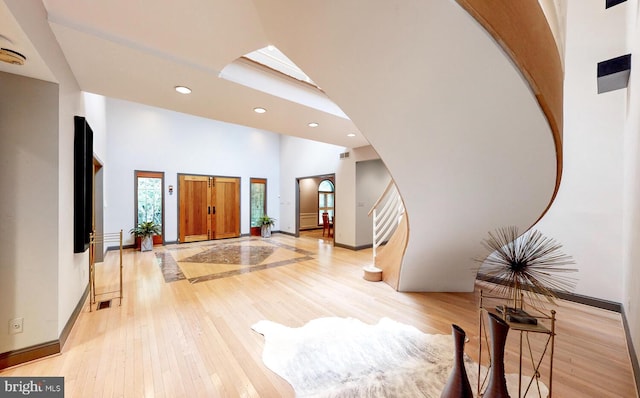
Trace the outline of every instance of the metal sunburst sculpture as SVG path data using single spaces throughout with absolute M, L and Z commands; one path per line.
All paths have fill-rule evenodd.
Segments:
M 498 229 L 494 232 L 489 232 L 489 236 L 481 244 L 491 252 L 485 259 L 478 260 L 484 264 L 480 267 L 484 274 L 498 283 L 492 290 L 503 296 L 513 298 L 514 308 L 522 308 L 521 302 L 523 292 L 529 302 L 541 302 L 540 295 L 550 303 L 555 305 L 556 292 L 564 293 L 572 291 L 575 287 L 577 280 L 566 274 L 576 272 L 577 268 L 568 268 L 567 265 L 576 264 L 573 259 L 561 251 L 562 245 L 550 238 L 543 236 L 538 230 L 529 230 L 520 236 L 517 227 L 511 226 Z

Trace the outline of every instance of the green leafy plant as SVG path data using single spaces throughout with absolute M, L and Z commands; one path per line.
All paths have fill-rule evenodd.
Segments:
M 152 221 L 144 222 L 139 224 L 133 228 L 129 231 L 130 233 L 137 237 L 149 237 L 154 235 L 158 235 L 162 234 L 160 225 L 157 224 Z
M 276 219 L 274 218 L 272 218 L 267 215 L 263 215 L 263 216 L 259 218 L 257 224 L 262 227 L 263 226 L 267 225 L 269 226 L 273 226 L 275 223 Z

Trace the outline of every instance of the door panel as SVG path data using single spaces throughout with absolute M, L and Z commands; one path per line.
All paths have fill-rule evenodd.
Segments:
M 240 178 L 214 177 L 214 187 L 212 197 L 215 208 L 215 213 L 212 220 L 212 225 L 214 225 L 214 235 L 215 239 L 235 237 L 240 236 Z
M 209 239 L 211 235 L 210 230 L 211 217 L 209 207 L 211 200 L 210 177 L 206 176 L 197 176 L 179 175 L 179 215 L 180 219 L 179 232 L 179 238 L 180 242 L 189 242 L 205 240 Z

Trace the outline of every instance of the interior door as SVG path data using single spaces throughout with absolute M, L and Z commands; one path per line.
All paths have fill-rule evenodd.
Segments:
M 179 199 L 179 242 L 189 242 L 207 240 L 212 237 L 211 230 L 212 211 L 211 207 L 211 188 L 212 184 L 211 177 L 206 176 L 180 175 L 178 183 Z
M 212 217 L 212 222 L 215 239 L 235 237 L 240 237 L 240 178 L 220 177 L 215 177 L 212 192 L 212 202 L 215 207 Z

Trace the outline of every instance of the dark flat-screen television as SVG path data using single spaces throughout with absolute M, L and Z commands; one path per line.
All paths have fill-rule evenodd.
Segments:
M 74 228 L 74 253 L 82 253 L 88 249 L 90 241 L 90 234 L 92 230 L 93 183 L 93 134 L 92 130 L 84 117 L 78 116 L 74 116 Z

